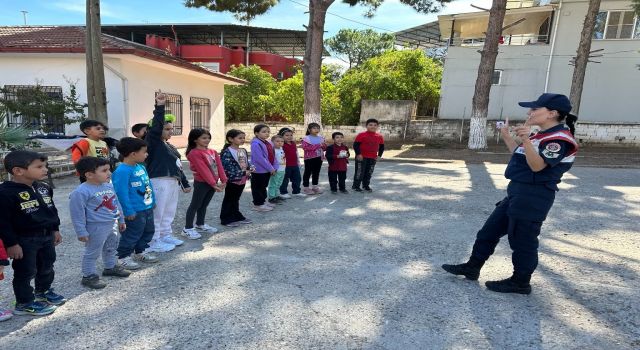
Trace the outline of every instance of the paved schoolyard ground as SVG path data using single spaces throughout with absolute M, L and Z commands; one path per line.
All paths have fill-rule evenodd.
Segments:
M 466 260 L 475 233 L 505 192 L 504 164 L 469 164 L 462 161 L 436 160 L 429 162 L 381 162 L 376 169 L 373 194 L 324 195 L 289 201 L 268 214 L 250 212 L 250 192 L 242 197 L 243 211 L 256 223 L 189 242 L 125 280 L 108 279 L 108 288 L 96 292 L 81 287 L 79 265 L 82 247 L 74 237 L 68 215 L 67 194 L 76 184 L 76 178 L 58 179 L 55 199 L 60 210 L 65 241 L 58 247 L 55 288 L 70 300 L 52 315 L 44 318 L 16 317 L 0 324 L 0 348 L 25 349 L 373 349 L 621 349 L 640 348 L 640 178 L 638 169 L 575 168 L 568 175 L 541 236 L 540 266 L 532 281 L 535 290 L 530 296 L 497 294 L 485 290 L 483 281 L 508 277 L 511 271 L 509 243 L 502 241 L 494 257 L 485 265 L 479 282 L 470 282 L 442 272 L 440 264 Z M 182 226 L 190 195 L 180 195 L 179 214 L 173 226 L 177 232 Z M 0 305 L 6 308 L 13 299 L 9 282 L 0 282 Z M 216 224 L 221 197 L 216 195 L 210 207 L 209 223 Z

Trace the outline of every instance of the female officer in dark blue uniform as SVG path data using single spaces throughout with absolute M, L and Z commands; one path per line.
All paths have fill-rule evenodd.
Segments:
M 486 260 L 492 255 L 501 237 L 507 235 L 512 252 L 513 276 L 504 280 L 486 282 L 487 289 L 498 292 L 529 294 L 531 291 L 530 278 L 537 266 L 538 237 L 542 224 L 552 206 L 562 175 L 572 167 L 578 147 L 573 137 L 574 125 L 577 117 L 570 114 L 571 104 L 565 95 L 545 93 L 534 102 L 519 102 L 520 106 L 530 108 L 525 126 L 514 127 L 515 132 L 522 142 L 519 146 L 509 133 L 508 120 L 500 130 L 504 142 L 513 154 L 505 172 L 505 177 L 511 180 L 507 189 L 507 197 L 500 201 L 477 235 L 470 258 L 467 263 L 456 265 L 442 264 L 443 270 L 456 275 L 462 275 L 471 280 L 477 280 L 481 269 Z M 531 137 L 530 125 L 538 125 L 542 130 Z M 564 121 L 570 129 L 565 128 Z

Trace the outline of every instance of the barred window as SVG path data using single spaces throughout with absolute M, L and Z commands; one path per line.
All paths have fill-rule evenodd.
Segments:
M 176 119 L 173 125 L 174 129 L 173 131 L 173 135 L 182 135 L 183 131 L 183 123 L 182 106 L 183 104 L 181 95 L 165 93 L 166 97 L 165 110 L 165 114 L 171 114 L 175 115 Z
M 209 129 L 210 111 L 210 100 L 206 98 L 192 97 L 190 99 L 190 105 L 191 127 L 192 129 L 196 128 L 200 128 Z
M 61 86 L 21 85 L 5 85 L 0 98 L 5 101 L 6 106 L 14 106 L 14 112 L 7 113 L 6 124 L 9 127 L 16 127 L 23 126 L 31 129 L 33 134 L 43 133 L 65 133 L 64 107 L 63 104 L 63 91 Z M 50 103 L 46 103 L 48 108 L 44 108 L 42 99 L 50 99 Z

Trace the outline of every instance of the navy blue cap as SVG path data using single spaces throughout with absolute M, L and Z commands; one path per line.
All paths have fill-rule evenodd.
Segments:
M 517 103 L 522 107 L 531 108 L 539 108 L 544 107 L 550 110 L 555 110 L 561 112 L 569 113 L 572 108 L 571 104 L 567 96 L 560 94 L 548 93 L 544 93 L 536 101 L 526 102 L 521 102 Z

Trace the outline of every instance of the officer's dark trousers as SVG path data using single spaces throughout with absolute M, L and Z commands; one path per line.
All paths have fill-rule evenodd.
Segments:
M 542 221 L 532 221 L 508 215 L 509 203 L 509 196 L 497 204 L 495 209 L 483 226 L 478 232 L 473 248 L 472 255 L 472 260 L 483 262 L 487 260 L 493 253 L 501 237 L 507 235 L 512 252 L 512 261 L 514 268 L 514 277 L 523 282 L 529 282 L 531 275 L 537 267 L 538 261 L 538 236 L 540 232 Z

